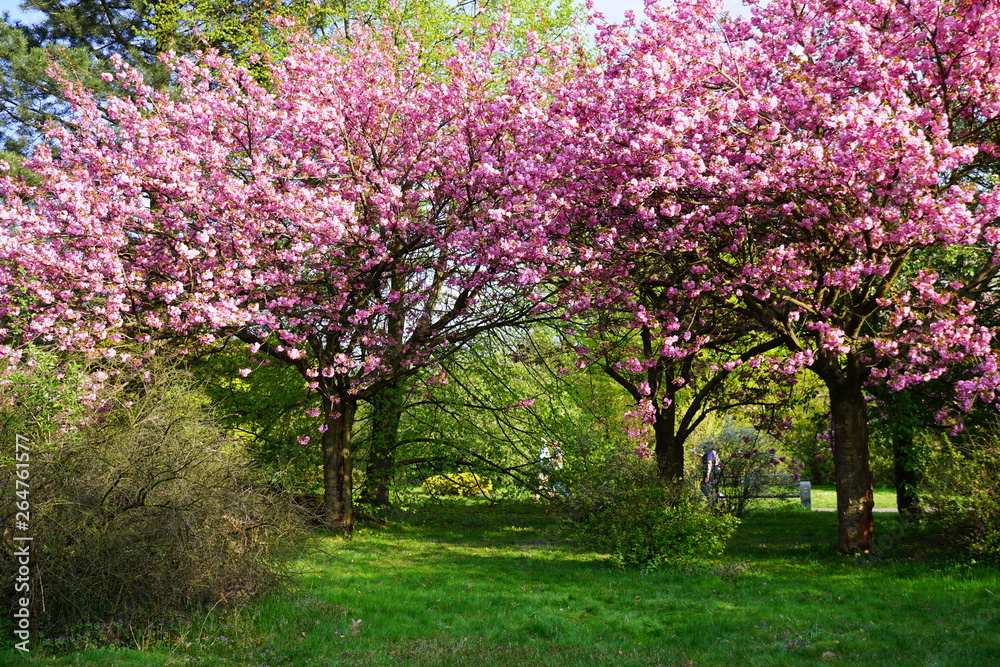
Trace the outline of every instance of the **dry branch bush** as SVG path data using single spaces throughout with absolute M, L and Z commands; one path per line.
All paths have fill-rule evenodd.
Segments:
M 130 627 L 158 621 L 201 605 L 226 605 L 242 601 L 283 582 L 288 552 L 302 533 L 292 505 L 253 481 L 253 469 L 239 444 L 227 436 L 214 420 L 209 403 L 187 372 L 158 363 L 144 381 L 134 377 L 91 389 L 91 401 L 80 398 L 90 383 L 85 373 L 69 373 L 52 382 L 59 361 L 49 357 L 33 371 L 17 375 L 4 387 L 2 428 L 31 438 L 32 615 L 42 627 L 56 631 L 84 622 L 111 623 L 123 636 Z M 37 399 L 47 394 L 60 394 L 65 404 L 76 404 L 69 421 L 49 421 Z M 16 564 L 9 539 L 0 549 L 1 574 L 12 582 Z M 4 517 L 14 517 L 13 497 L 8 491 L 0 506 Z M 8 479 L 14 462 L 3 460 Z M 14 433 L 4 432 L 4 442 L 13 441 Z
M 720 470 L 717 484 L 724 501 L 717 505 L 718 510 L 742 517 L 749 511 L 765 503 L 765 499 L 768 495 L 798 493 L 790 490 L 787 484 L 775 478 L 798 481 L 798 476 L 803 467 L 799 460 L 780 455 L 775 447 L 779 443 L 772 437 L 750 426 L 729 420 L 703 444 L 703 448 L 710 442 L 716 446 L 719 458 Z

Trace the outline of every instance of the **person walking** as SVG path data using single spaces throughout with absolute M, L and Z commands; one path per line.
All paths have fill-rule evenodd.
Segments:
M 720 470 L 718 453 L 714 444 L 709 442 L 704 453 L 691 450 L 693 454 L 699 456 L 702 460 L 702 466 L 700 482 L 700 487 L 708 502 L 709 506 L 713 508 L 718 500 L 718 481 Z

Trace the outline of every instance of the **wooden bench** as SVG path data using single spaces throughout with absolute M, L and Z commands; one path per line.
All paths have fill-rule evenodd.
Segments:
M 752 488 L 758 488 L 762 491 L 746 497 L 753 498 L 771 498 L 784 499 L 799 498 L 803 507 L 811 510 L 811 482 L 798 480 L 791 474 L 766 474 L 752 484 Z M 720 486 L 720 492 L 724 493 L 724 486 Z
M 782 499 L 799 498 L 803 507 L 811 510 L 811 482 L 798 480 L 791 474 L 769 474 L 763 476 L 765 480 L 763 487 L 769 491 L 773 490 L 773 493 L 764 493 L 754 496 L 758 498 L 777 498 Z

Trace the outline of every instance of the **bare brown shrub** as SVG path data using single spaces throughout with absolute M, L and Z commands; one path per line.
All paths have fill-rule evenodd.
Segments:
M 110 624 L 122 633 L 202 605 L 228 605 L 249 599 L 284 580 L 286 557 L 301 537 L 300 521 L 288 500 L 253 482 L 255 472 L 240 444 L 227 436 L 215 421 L 209 403 L 188 372 L 162 364 L 150 369 L 152 379 L 111 382 L 97 390 L 96 400 L 82 401 L 87 382 L 80 369 L 66 371 L 52 355 L 42 355 L 45 361 L 0 389 L 0 438 L 12 454 L 16 435 L 30 437 L 31 565 L 31 614 L 43 628 L 62 629 L 85 623 Z M 0 577 L 11 582 L 16 566 L 10 539 L 0 546 Z M 16 508 L 12 481 L 0 501 L 0 521 L 13 525 Z M 9 456 L 2 459 L 4 480 L 12 480 L 15 465 Z M 8 605 L 14 605 L 11 590 L 4 590 Z M 50 415 L 54 404 L 60 404 L 58 419 Z M 49 405 L 44 397 L 60 397 Z

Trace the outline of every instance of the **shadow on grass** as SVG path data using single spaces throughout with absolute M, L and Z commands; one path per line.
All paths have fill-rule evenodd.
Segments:
M 845 557 L 836 551 L 836 515 L 798 510 L 764 510 L 748 514 L 722 557 L 652 570 L 618 570 L 605 556 L 586 550 L 551 507 L 525 502 L 499 505 L 459 500 L 427 503 L 400 514 L 387 526 L 360 526 L 354 541 L 319 536 L 316 548 L 302 554 L 300 584 L 295 590 L 263 599 L 240 623 L 208 622 L 158 657 L 143 652 L 148 665 L 190 664 L 299 665 L 535 665 L 540 666 L 677 664 L 749 665 L 860 664 L 994 664 L 1000 650 L 1000 605 L 992 592 L 1000 590 L 997 572 L 948 569 L 914 558 L 920 531 L 893 531 L 894 516 L 876 516 L 878 540 L 896 534 L 868 558 Z
M 775 509 L 750 512 L 743 519 L 726 550 L 725 555 L 733 558 L 751 560 L 760 564 L 779 563 L 783 564 L 799 560 L 820 561 L 838 560 L 842 558 L 836 548 L 837 526 L 837 517 L 834 513 L 812 512 L 802 509 Z
M 499 505 L 461 499 L 426 502 L 406 512 L 400 512 L 390 526 L 374 530 L 436 544 L 480 548 L 550 551 L 560 555 L 595 555 L 558 507 L 526 501 L 511 501 Z M 744 516 L 722 558 L 751 561 L 763 566 L 782 566 L 790 564 L 841 564 L 851 559 L 837 550 L 838 521 L 835 513 L 810 511 L 797 507 L 754 510 Z M 932 561 L 954 557 L 937 539 L 918 526 L 902 522 L 897 514 L 875 514 L 875 546 L 870 558 Z
M 837 519 L 834 514 L 793 510 L 767 510 L 748 514 L 722 557 L 650 570 L 614 568 L 605 556 L 584 550 L 545 509 L 528 503 L 509 506 L 444 503 L 422 508 L 419 517 L 401 517 L 394 525 L 359 535 L 358 541 L 332 544 L 307 583 L 308 593 L 292 598 L 265 616 L 280 619 L 266 628 L 266 644 L 307 631 L 317 651 L 330 646 L 347 646 L 359 664 L 530 664 L 534 665 L 631 664 L 819 664 L 827 654 L 854 665 L 878 659 L 894 664 L 977 664 L 977 655 L 996 656 L 999 639 L 987 640 L 988 648 L 969 649 L 959 635 L 985 637 L 997 623 L 996 607 L 984 591 L 996 585 L 996 573 L 958 576 L 914 557 L 907 533 L 881 555 L 846 557 L 836 550 Z M 345 609 L 341 618 L 320 630 L 313 619 L 320 608 Z M 891 534 L 895 516 L 876 516 L 878 534 Z M 927 650 L 911 639 L 914 625 L 924 628 Z M 352 640 L 350 619 L 365 619 L 360 634 Z
M 424 536 L 432 542 L 471 546 L 483 545 L 533 547 L 571 546 L 575 543 L 570 529 L 557 507 L 528 501 L 507 501 L 503 503 L 486 503 L 461 499 L 443 499 L 436 501 L 427 501 L 418 506 L 397 513 L 394 522 L 382 530 L 403 532 L 412 537 Z

